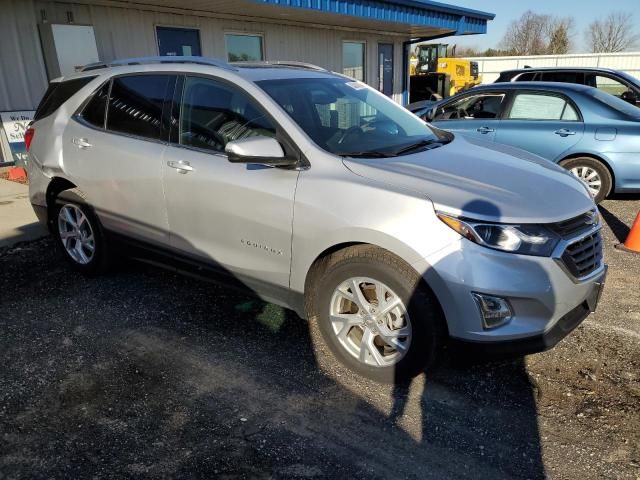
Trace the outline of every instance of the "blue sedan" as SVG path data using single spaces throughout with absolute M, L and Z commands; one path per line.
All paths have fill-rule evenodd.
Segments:
M 433 125 L 446 130 L 524 149 L 563 166 L 585 182 L 598 203 L 612 192 L 640 192 L 640 109 L 614 96 L 588 86 L 564 83 L 519 82 L 484 85 L 479 86 L 438 102 L 420 102 L 407 106 L 410 110 Z

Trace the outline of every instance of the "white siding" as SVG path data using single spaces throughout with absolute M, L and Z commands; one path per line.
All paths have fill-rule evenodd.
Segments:
M 640 79 L 640 52 L 623 52 L 608 54 L 583 54 L 504 57 L 479 57 L 469 59 L 479 62 L 479 71 L 482 76 L 483 83 L 490 83 L 496 80 L 502 71 L 513 69 L 522 68 L 526 65 L 533 67 L 595 67 L 610 68 L 624 71 Z
M 154 26 L 179 26 L 199 28 L 203 56 L 226 58 L 224 35 L 226 31 L 259 33 L 263 35 L 266 60 L 292 60 L 310 62 L 335 71 L 342 71 L 342 40 L 366 41 L 366 82 L 373 86 L 378 86 L 377 43 L 394 43 L 395 78 L 394 83 L 394 99 L 401 102 L 402 80 L 402 46 L 403 37 L 373 34 L 356 30 L 314 28 L 208 17 L 191 15 L 187 10 L 184 14 L 168 13 L 139 8 L 127 8 L 54 2 L 42 0 L 0 0 L 0 92 L 0 110 L 34 109 L 46 87 L 47 81 L 39 40 L 37 27 L 43 9 L 50 23 L 67 23 L 67 11 L 73 12 L 74 23 L 94 25 L 100 60 L 153 55 L 158 55 Z

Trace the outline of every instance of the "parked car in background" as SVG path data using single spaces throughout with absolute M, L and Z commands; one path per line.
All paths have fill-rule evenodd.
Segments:
M 482 85 L 440 102 L 420 102 L 407 106 L 411 111 L 439 128 L 492 142 L 521 148 L 563 166 L 587 184 L 597 203 L 613 192 L 640 192 L 640 109 L 616 97 L 594 88 L 570 83 L 517 82 Z
M 518 158 L 489 144 L 433 128 L 369 86 L 315 66 L 257 63 L 234 64 L 193 57 L 160 57 L 98 65 L 52 83 L 25 138 L 29 151 L 30 199 L 40 219 L 48 224 L 65 258 L 80 272 L 96 273 L 106 267 L 115 244 L 127 245 L 122 252 L 201 277 L 222 279 L 226 284 L 243 287 L 264 299 L 292 309 L 317 324 L 330 348 L 340 360 L 362 375 L 391 382 L 415 374 L 434 361 L 448 337 L 496 351 L 529 352 L 550 348 L 580 323 L 596 306 L 606 270 L 602 255 L 601 224 L 592 199 L 584 185 L 561 168 L 514 148 Z
M 508 70 L 501 73 L 495 83 L 510 82 L 535 81 L 571 83 L 586 85 L 593 87 L 618 97 L 630 103 L 640 107 L 640 79 L 622 71 L 604 68 L 566 68 L 558 67 L 536 68 L 525 67 L 521 69 Z

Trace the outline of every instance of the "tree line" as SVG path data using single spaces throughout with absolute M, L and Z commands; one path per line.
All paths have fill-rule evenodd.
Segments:
M 518 19 L 514 20 L 510 23 L 498 48 L 491 48 L 483 51 L 473 47 L 459 47 L 456 55 L 460 57 L 481 56 L 510 56 L 560 54 L 570 53 L 576 33 L 573 19 L 569 17 L 558 17 L 546 14 L 541 14 L 528 10 Z M 612 12 L 607 16 L 593 21 L 583 33 L 589 50 L 593 53 L 614 53 L 632 49 L 638 46 L 640 36 L 636 31 L 632 12 Z

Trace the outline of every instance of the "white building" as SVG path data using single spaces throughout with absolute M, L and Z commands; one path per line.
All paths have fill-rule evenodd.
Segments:
M 76 67 L 97 61 L 109 61 L 119 58 L 162 55 L 199 55 L 230 60 L 284 60 L 309 62 L 353 76 L 384 92 L 398 102 L 406 100 L 408 54 L 411 43 L 451 35 L 485 34 L 491 14 L 427 0 L 66 0 L 0 0 L 0 113 L 4 112 L 3 120 L 9 118 L 8 112 L 19 112 L 12 117 L 28 116 L 28 112 L 34 110 L 51 79 L 73 71 Z M 15 122 L 2 121 L 0 125 L 0 142 L 7 153 L 9 136 L 1 130 L 24 128 Z M 11 155 L 15 158 L 20 149 L 19 143 L 11 143 Z

